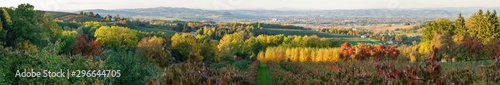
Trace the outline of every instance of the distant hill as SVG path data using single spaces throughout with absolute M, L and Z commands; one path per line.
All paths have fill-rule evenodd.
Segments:
M 261 10 L 257 9 L 251 10 L 208 10 L 185 8 L 161 7 L 157 7 L 153 8 L 146 8 L 128 9 L 106 10 L 101 9 L 87 10 L 82 11 L 93 11 L 94 13 L 98 13 L 102 15 L 109 14 L 114 16 L 117 12 L 121 16 L 127 16 L 143 18 L 169 19 L 192 20 L 203 20 L 222 21 L 226 21 L 246 19 L 276 18 L 305 17 L 324 17 L 328 18 L 343 17 L 433 17 L 439 17 L 452 18 L 456 17 L 458 13 L 463 13 L 464 16 L 468 16 L 475 12 L 479 9 L 489 9 L 491 10 L 499 8 L 471 8 L 473 7 L 465 8 L 447 8 L 425 9 L 364 9 L 342 10 L 294 10 L 290 9 L 284 10 Z
M 74 13 L 62 12 L 46 11 L 45 12 L 50 14 L 55 18 L 56 18 L 60 20 L 67 21 L 71 21 L 75 20 L 79 22 L 88 21 L 101 21 L 101 19 L 93 17 L 86 16 Z
M 98 13 L 102 15 L 109 14 L 113 16 L 117 15 L 118 14 L 123 17 L 126 16 L 136 17 L 143 18 L 150 18 L 171 19 L 192 20 L 218 20 L 232 18 L 251 18 L 251 16 L 242 14 L 232 14 L 228 12 L 221 11 L 207 10 L 196 9 L 184 8 L 161 7 L 155 7 L 157 8 L 149 8 L 129 9 L 108 10 L 97 9 L 93 10 L 83 10 L 86 11 L 91 11 L 95 13 Z

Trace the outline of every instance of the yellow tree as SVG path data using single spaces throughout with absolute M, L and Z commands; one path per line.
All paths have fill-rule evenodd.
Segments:
M 292 57 L 290 56 L 292 56 L 291 52 L 292 54 L 292 49 L 291 48 L 287 48 L 285 54 L 287 62 L 288 61 L 292 61 Z
M 257 58 L 260 62 L 261 60 L 261 63 L 264 63 L 268 61 L 266 58 L 265 53 L 266 52 L 260 51 L 258 54 Z
M 275 59 L 275 55 L 276 57 L 274 50 L 274 48 L 268 48 L 267 50 L 266 48 L 265 57 L 264 56 L 265 60 L 267 60 L 270 61 L 268 60 L 276 62 Z
M 127 49 L 134 48 L 137 44 L 139 40 L 138 37 L 139 33 L 137 31 L 129 29 L 130 28 L 125 27 L 111 26 L 112 27 L 106 26 L 102 26 L 98 29 L 97 29 L 94 35 L 97 39 L 97 41 L 104 45 L 106 47 L 116 49 L 116 50 L 121 49 Z
M 299 60 L 300 58 L 299 59 L 300 55 L 299 52 L 300 54 L 300 50 L 297 48 L 290 48 L 292 49 L 290 55 L 292 56 L 290 56 L 292 61 L 294 62 L 301 61 Z
M 300 53 L 301 57 L 300 58 L 300 62 L 310 62 L 312 60 L 311 57 L 311 49 L 309 48 L 303 48 Z
M 220 42 L 217 46 L 219 50 L 219 53 L 222 54 L 222 59 L 230 60 L 234 56 L 242 56 L 236 54 L 241 54 L 243 50 L 245 37 L 246 36 L 244 32 L 237 32 L 237 33 L 225 35 L 223 37 L 220 41 Z

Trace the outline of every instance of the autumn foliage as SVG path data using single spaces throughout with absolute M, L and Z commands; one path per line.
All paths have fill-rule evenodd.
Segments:
M 93 39 L 89 40 L 88 35 L 84 34 L 79 34 L 81 35 L 78 35 L 76 40 L 72 47 L 71 46 L 73 54 L 78 54 L 86 56 L 94 56 L 101 55 L 103 54 L 103 50 L 101 48 L 101 44 Z
M 144 38 L 138 43 L 137 47 L 137 51 L 136 51 L 138 55 L 143 56 L 150 61 L 157 63 L 161 66 L 166 66 L 168 62 L 169 58 L 169 56 L 166 49 L 165 48 L 163 44 L 164 40 L 163 39 L 159 37 L 154 36 L 152 37 L 148 37 Z
M 340 49 L 341 49 L 342 56 L 343 58 L 347 58 L 354 54 L 354 50 L 355 50 L 351 45 L 350 43 L 346 42 L 343 44 L 342 44 Z
M 349 58 L 357 60 L 369 59 L 367 58 L 373 57 L 373 59 L 379 60 L 383 59 L 387 57 L 393 59 L 395 59 L 400 53 L 396 46 L 391 46 L 388 48 L 384 45 L 381 44 L 377 45 L 367 45 L 361 42 L 356 46 L 355 47 L 351 46 L 352 45 L 347 42 L 345 42 L 345 43 L 341 45 L 341 52 L 342 58 Z

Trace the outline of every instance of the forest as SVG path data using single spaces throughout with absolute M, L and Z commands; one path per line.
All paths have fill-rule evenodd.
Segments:
M 70 19 L 54 18 L 52 12 L 36 10 L 34 6 L 29 4 L 21 4 L 16 7 L 0 7 L 0 84 L 137 84 L 160 85 L 209 84 L 230 85 L 234 84 L 253 85 L 260 84 L 264 85 L 275 84 L 279 85 L 340 84 L 500 84 L 500 28 L 498 15 L 496 10 L 479 10 L 467 18 L 460 14 L 453 20 L 442 18 L 426 22 L 411 29 L 388 30 L 384 32 L 375 32 L 365 29 L 353 29 L 338 27 L 319 29 L 310 29 L 294 25 L 257 22 L 224 22 L 168 20 L 153 19 L 149 20 L 125 16 L 94 13 L 90 11 L 82 11 L 74 15 L 90 19 Z M 24 69 L 34 69 L 57 70 L 61 69 L 80 70 L 120 70 L 120 77 L 98 77 L 92 76 L 60 78 L 31 78 L 16 77 L 16 71 Z M 286 35 L 282 33 L 273 33 L 270 28 L 288 31 L 292 30 L 299 32 L 312 31 L 311 35 L 302 34 Z M 359 40 L 377 40 L 383 43 L 367 43 Z M 331 37 L 319 37 L 320 32 L 337 36 Z M 409 36 L 404 33 L 418 33 L 420 36 Z M 386 44 L 385 41 L 396 41 L 396 44 Z M 368 37 L 358 39 L 362 34 Z

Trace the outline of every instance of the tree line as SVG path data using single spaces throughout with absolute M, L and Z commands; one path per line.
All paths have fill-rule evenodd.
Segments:
M 445 61 L 451 61 L 478 60 L 491 59 L 498 54 L 498 49 L 500 49 L 499 43 L 500 33 L 500 28 L 499 24 L 500 20 L 497 15 L 496 10 L 483 12 L 483 10 L 480 10 L 466 19 L 461 15 L 463 14 L 459 14 L 456 20 L 452 21 L 444 18 L 438 19 L 426 24 L 426 28 L 422 30 L 422 42 L 419 46 L 419 50 L 420 54 L 428 54 L 433 46 L 441 50 L 438 53 L 438 59 Z
M 296 62 L 329 62 L 346 61 L 351 60 L 351 61 L 371 59 L 372 60 L 395 59 L 399 57 L 400 52 L 396 46 L 391 46 L 387 47 L 381 44 L 377 45 L 367 45 L 361 42 L 359 42 L 357 46 L 352 46 L 350 43 L 346 42 L 339 47 L 322 47 L 324 48 L 318 47 L 287 47 L 285 46 L 271 47 L 259 52 L 257 59 L 264 62 L 270 61 L 277 62 L 285 61 Z

